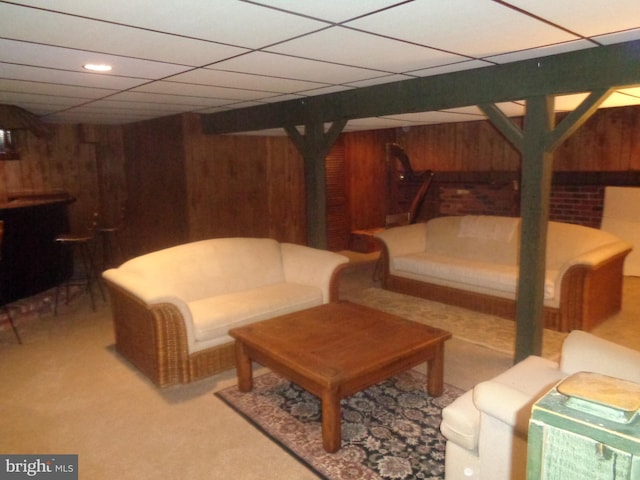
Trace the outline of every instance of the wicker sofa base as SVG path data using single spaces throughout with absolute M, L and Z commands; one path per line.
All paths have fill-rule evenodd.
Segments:
M 588 331 L 620 310 L 622 305 L 623 269 L 624 262 L 628 250 L 595 266 L 573 266 L 563 277 L 560 308 L 544 307 L 543 322 L 545 328 L 566 332 L 576 329 Z M 477 293 L 398 276 L 389 273 L 388 249 L 383 245 L 381 260 L 382 280 L 383 288 L 393 291 L 461 307 L 509 319 L 516 319 L 516 304 L 514 300 Z
M 193 382 L 233 368 L 235 364 L 235 343 L 228 333 L 229 328 L 338 300 L 340 271 L 349 264 L 348 257 L 329 251 L 268 238 L 240 237 L 222 237 L 194 241 L 151 252 L 129 260 L 117 267 L 105 270 L 102 276 L 111 296 L 116 351 L 159 387 Z
M 516 315 L 516 304 L 513 300 L 477 293 L 395 276 L 388 276 L 384 288 L 395 292 L 423 298 L 434 301 L 457 306 L 471 310 L 513 320 Z M 560 310 L 546 307 L 544 311 L 544 327 L 555 330 L 559 330 L 560 322 Z
M 183 319 L 178 309 L 172 304 L 157 304 L 150 307 L 142 303 L 125 291 L 110 283 L 110 292 L 117 352 L 137 368 L 155 384 L 160 387 L 188 383 L 228 370 L 235 367 L 235 356 L 234 343 L 230 342 L 191 354 L 188 353 L 186 332 Z

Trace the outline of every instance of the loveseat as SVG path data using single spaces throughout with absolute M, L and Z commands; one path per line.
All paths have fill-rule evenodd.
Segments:
M 530 356 L 489 381 L 481 382 L 442 410 L 441 431 L 446 438 L 445 480 L 526 480 L 526 472 L 528 424 L 533 404 L 561 380 L 577 372 L 591 372 L 640 383 L 640 352 L 613 343 L 583 331 L 575 330 L 568 335 L 564 342 L 559 363 L 536 356 Z
M 438 217 L 422 223 L 388 229 L 375 234 L 381 245 L 381 264 L 383 288 L 508 318 L 514 318 L 519 264 L 520 218 L 476 215 Z M 624 258 L 631 250 L 630 244 L 607 232 L 598 229 L 552 221 L 548 223 L 545 284 L 544 289 L 544 327 L 561 331 L 570 331 L 577 328 L 587 330 L 621 309 Z
M 117 268 L 107 270 L 102 274 L 111 298 L 117 351 L 160 387 L 194 381 L 231 368 L 235 365 L 234 344 L 227 331 L 231 328 L 338 300 L 338 273 L 349 259 L 336 253 L 290 243 L 281 243 L 267 238 L 221 238 L 194 242 L 157 251 L 129 260 Z

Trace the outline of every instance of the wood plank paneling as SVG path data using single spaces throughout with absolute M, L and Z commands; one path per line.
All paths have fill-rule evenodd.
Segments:
M 247 236 L 268 237 L 296 243 L 304 243 L 306 239 L 303 168 L 302 159 L 288 137 L 269 137 L 242 135 L 225 135 L 215 136 L 202 134 L 198 117 L 194 115 L 185 115 L 185 139 L 186 173 L 188 188 L 189 227 L 191 240 L 216 237 Z
M 0 162 L 0 196 L 49 192 L 65 192 L 77 199 L 69 208 L 71 229 L 76 230 L 84 229 L 91 215 L 101 204 L 99 188 L 97 149 L 97 145 L 109 145 L 113 153 L 108 162 L 117 162 L 121 168 L 122 160 L 121 129 L 116 126 L 94 126 L 96 138 L 89 141 L 83 136 L 81 127 L 76 125 L 49 125 L 50 137 L 39 138 L 25 131 L 17 132 L 16 139 L 21 156 L 21 160 Z M 121 172 L 117 187 L 121 193 L 123 176 Z
M 492 125 L 489 121 L 476 121 L 436 125 L 418 126 L 407 129 L 397 129 L 397 142 L 407 153 L 412 163 L 414 170 L 433 170 L 437 175 L 437 171 L 478 171 L 482 170 L 511 171 L 519 169 L 519 153 Z M 522 122 L 516 119 L 517 124 Z
M 325 160 L 327 206 L 327 249 L 334 251 L 338 251 L 348 248 L 350 235 L 350 224 L 349 199 L 347 183 L 346 166 L 344 140 L 340 137 L 331 149 Z
M 129 250 L 134 256 L 186 242 L 188 238 L 187 208 L 186 207 L 187 191 L 184 162 L 182 120 L 178 115 L 150 121 L 126 125 L 123 129 L 124 148 L 126 159 L 128 228 L 130 241 Z
M 395 140 L 395 130 L 375 130 L 377 131 L 345 133 L 343 139 L 345 148 L 346 173 L 348 177 L 348 186 L 351 224 L 350 230 L 368 229 L 384 226 L 386 211 L 386 161 L 385 144 Z
M 197 114 L 186 115 L 123 126 L 49 125 L 53 135 L 42 140 L 25 131 L 18 134 L 18 144 L 22 157 L 21 161 L 0 161 L 0 200 L 10 192 L 66 191 L 78 199 L 70 209 L 72 225 L 79 229 L 99 203 L 109 217 L 125 203 L 130 210 L 127 233 L 134 254 L 188 240 L 233 235 L 269 236 L 283 241 L 306 242 L 306 226 L 302 159 L 288 137 L 215 136 L 203 135 Z M 436 186 L 443 178 L 450 183 L 453 175 L 484 173 L 480 181 L 489 185 L 519 171 L 519 155 L 487 121 L 432 126 L 426 125 L 404 129 L 346 133 L 342 135 L 351 230 L 379 227 L 384 224 L 385 142 L 397 142 L 407 151 L 415 171 L 433 169 Z M 607 184 L 607 174 L 628 176 L 630 184 L 637 184 L 636 175 L 640 170 L 640 106 L 601 109 L 555 152 L 554 170 L 573 185 L 585 174 L 598 171 L 603 183 Z
M 304 169 L 303 160 L 294 144 L 287 138 L 269 137 L 265 139 L 267 146 L 267 172 L 268 202 L 269 236 L 278 240 L 301 244 L 305 244 L 307 240 L 305 200 Z

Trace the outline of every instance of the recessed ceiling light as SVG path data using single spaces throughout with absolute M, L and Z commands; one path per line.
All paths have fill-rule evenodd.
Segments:
M 103 64 L 84 64 L 83 68 L 91 71 L 102 72 L 106 72 L 111 70 L 113 68 L 109 65 Z

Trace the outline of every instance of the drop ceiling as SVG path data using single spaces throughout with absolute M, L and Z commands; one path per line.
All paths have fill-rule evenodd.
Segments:
M 95 0 L 28 0 L 0 2 L 0 103 L 18 105 L 50 123 L 123 124 L 184 112 L 213 113 L 414 78 L 476 68 L 640 39 L 640 2 L 636 0 L 408 0 L 257 0 L 112 0 L 103 3 Z M 345 130 L 364 130 L 483 119 L 476 106 L 442 111 L 406 114 L 349 121 Z M 640 104 L 640 87 L 630 87 L 613 93 L 602 107 Z M 572 110 L 584 96 L 574 95 L 556 99 L 557 110 Z M 90 73 L 82 67 L 88 63 L 107 63 L 113 67 L 109 73 Z M 499 106 L 510 116 L 523 115 L 524 104 L 516 102 Z M 285 134 L 281 129 L 261 133 Z

